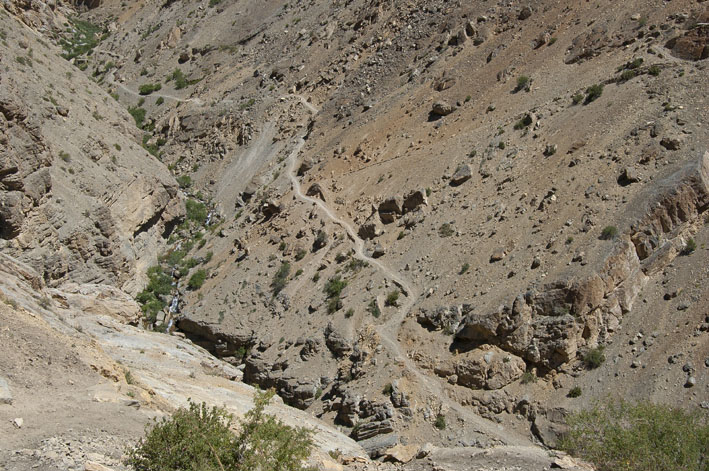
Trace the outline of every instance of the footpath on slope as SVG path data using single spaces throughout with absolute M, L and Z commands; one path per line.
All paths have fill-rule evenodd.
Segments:
M 502 444 L 536 448 L 528 438 L 521 436 L 515 432 L 505 430 L 501 425 L 494 424 L 469 410 L 449 398 L 438 380 L 434 379 L 423 373 L 403 351 L 398 341 L 399 328 L 413 307 L 419 295 L 418 291 L 405 279 L 395 271 L 365 253 L 364 242 L 357 234 L 351 225 L 337 216 L 335 212 L 321 200 L 307 196 L 302 191 L 300 183 L 296 175 L 297 158 L 305 143 L 304 136 L 299 136 L 296 141 L 295 146 L 288 157 L 289 163 L 288 175 L 298 198 L 307 203 L 313 204 L 322 210 L 331 221 L 343 228 L 354 245 L 356 257 L 367 262 L 378 269 L 398 286 L 406 297 L 406 301 L 399 308 L 396 315 L 378 327 L 378 332 L 384 345 L 407 370 L 414 374 L 429 395 L 437 398 L 446 406 L 474 425 L 475 431 L 497 440 Z M 295 95 L 314 115 L 319 111 L 300 95 Z

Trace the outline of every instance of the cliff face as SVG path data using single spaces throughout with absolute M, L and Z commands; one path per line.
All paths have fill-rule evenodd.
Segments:
M 131 118 L 108 94 L 59 55 L 61 50 L 42 39 L 37 32 L 45 27 L 30 28 L 4 12 L 1 17 L 4 38 L 3 63 L 11 64 L 0 79 L 0 214 L 0 234 L 3 251 L 31 264 L 51 286 L 58 286 L 67 281 L 111 284 L 134 293 L 141 287 L 146 268 L 155 261 L 156 253 L 184 214 L 184 206 L 177 184 L 164 165 L 140 146 L 141 137 Z M 38 2 L 37 16 L 44 13 L 46 5 Z

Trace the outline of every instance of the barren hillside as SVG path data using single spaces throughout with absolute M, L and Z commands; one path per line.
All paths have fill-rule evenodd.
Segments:
M 491 470 L 509 458 L 508 469 L 550 466 L 543 447 L 555 447 L 567 414 L 603 398 L 647 399 L 688 408 L 709 408 L 709 251 L 709 159 L 708 104 L 709 11 L 705 1 L 493 2 L 351 0 L 299 2 L 208 0 L 202 2 L 109 0 L 76 5 L 10 2 L 2 13 L 0 100 L 0 227 L 2 252 L 27 273 L 31 270 L 42 283 L 23 286 L 60 304 L 68 292 L 122 300 L 133 315 L 116 320 L 116 335 L 193 349 L 243 383 L 276 389 L 283 402 L 315 418 L 343 451 L 407 464 L 412 469 L 461 467 L 470 459 Z M 110 336 L 96 334 L 88 324 L 82 328 L 105 349 Z M 439 448 L 413 457 L 426 441 Z M 190 397 L 186 386 L 163 397 Z M 371 462 L 345 461 L 346 466 L 376 466 Z M 213 387 L 192 378 L 195 389 Z

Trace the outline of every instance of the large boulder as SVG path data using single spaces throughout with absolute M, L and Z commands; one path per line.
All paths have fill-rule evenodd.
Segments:
M 432 105 L 431 114 L 438 116 L 446 116 L 450 114 L 456 110 L 456 107 L 444 101 L 437 101 Z
M 487 345 L 458 356 L 455 361 L 454 368 L 458 384 L 473 389 L 499 389 L 518 379 L 524 374 L 526 367 L 525 362 L 520 358 L 497 347 Z

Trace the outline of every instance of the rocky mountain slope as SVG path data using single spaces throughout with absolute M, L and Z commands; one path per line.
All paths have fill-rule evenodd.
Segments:
M 534 444 L 555 447 L 566 414 L 607 395 L 708 408 L 707 228 L 709 200 L 708 103 L 709 10 L 703 1 L 555 2 L 385 2 L 374 0 L 284 2 L 235 0 L 140 2 L 108 0 L 78 7 L 78 18 L 68 5 L 10 3 L 3 15 L 4 73 L 0 80 L 5 148 L 0 175 L 3 252 L 37 273 L 57 301 L 101 283 L 99 299 L 136 295 L 144 316 L 134 306 L 129 321 L 146 329 L 173 332 L 213 355 L 212 364 L 261 387 L 274 387 L 285 403 L 338 428 L 371 455 L 407 462 L 425 441 L 450 448 L 433 455 L 444 467 L 461 465 L 476 448 L 494 449 L 511 459 L 521 449 L 523 463 L 549 466 Z M 119 338 L 144 336 L 111 323 Z M 205 386 L 200 377 L 172 396 Z M 174 336 L 159 340 L 145 336 L 170 351 Z M 83 326 L 103 345 L 112 341 Z M 415 459 L 409 467 L 429 466 Z

